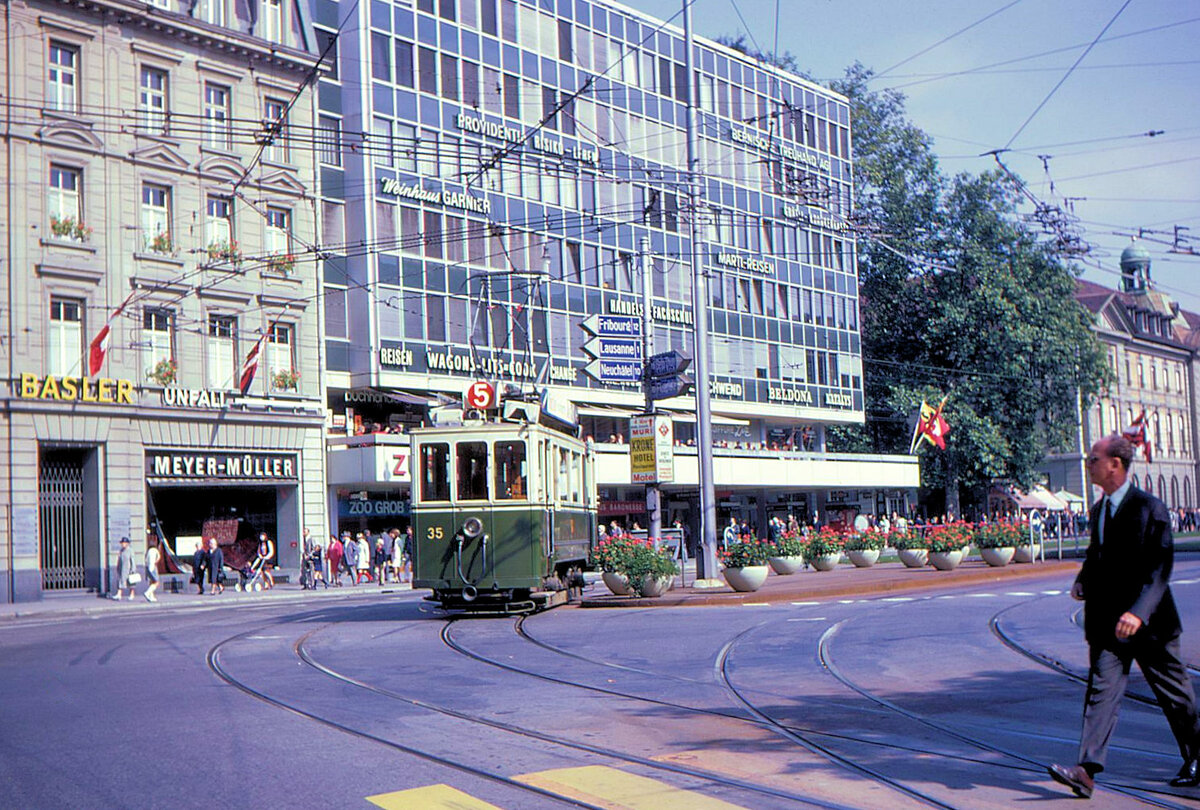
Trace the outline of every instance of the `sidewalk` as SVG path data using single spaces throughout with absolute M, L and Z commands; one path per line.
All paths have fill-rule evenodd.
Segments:
M 1081 559 L 1053 559 L 1031 564 L 1010 564 L 1001 568 L 990 567 L 979 558 L 967 558 L 953 571 L 938 571 L 930 566 L 918 569 L 908 569 L 898 562 L 882 562 L 863 570 L 844 563 L 827 572 L 805 570 L 791 576 L 778 576 L 771 572 L 761 590 L 749 593 L 736 593 L 722 581 L 718 588 L 698 589 L 691 586 L 694 577 L 690 563 L 686 573 L 688 585 L 680 588 L 677 578 L 675 587 L 661 597 L 645 598 L 612 596 L 601 582 L 587 590 L 581 603 L 582 607 L 590 608 L 692 606 L 754 604 L 870 596 L 961 586 L 995 584 L 999 587 L 1011 587 L 1024 580 L 1051 575 L 1061 581 L 1055 588 L 1069 589 L 1081 564 Z
M 293 581 L 277 584 L 274 588 L 257 592 L 238 592 L 228 583 L 224 593 L 215 596 L 198 594 L 193 586 L 188 584 L 186 592 L 172 593 L 159 590 L 156 603 L 147 602 L 143 597 L 144 583 L 138 586 L 133 600 L 116 601 L 93 594 L 49 595 L 39 601 L 0 605 L 0 622 L 34 618 L 70 618 L 136 612 L 143 616 L 145 612 L 189 608 L 212 608 L 253 604 L 316 602 L 327 600 L 360 599 L 383 595 L 412 594 L 411 584 L 391 583 L 380 586 L 375 583 L 364 583 L 354 586 L 321 588 L 311 591 L 302 589 L 293 576 Z
M 585 608 L 659 607 L 752 604 L 873 596 L 949 587 L 996 584 L 1000 587 L 1015 587 L 1020 581 L 1050 575 L 1061 581 L 1053 587 L 1068 589 L 1080 565 L 1080 559 L 1050 560 L 1032 564 L 1010 564 L 1002 568 L 991 568 L 977 558 L 968 558 L 954 571 L 942 572 L 929 567 L 908 569 L 898 562 L 883 562 L 863 570 L 844 563 L 831 572 L 804 571 L 790 576 L 769 575 L 762 589 L 751 593 L 736 593 L 723 582 L 715 588 L 694 588 L 694 561 L 689 561 L 685 586 L 680 586 L 678 577 L 674 588 L 659 598 L 616 597 L 598 580 L 585 589 L 583 599 L 576 604 Z M 159 592 L 157 603 L 148 603 L 141 595 L 144 586 L 139 585 L 134 601 L 115 601 L 92 594 L 49 596 L 37 602 L 0 604 L 0 621 L 40 618 L 70 618 L 186 608 L 190 609 L 274 603 L 299 603 L 403 595 L 421 599 L 428 591 L 413 592 L 410 584 L 364 584 L 305 591 L 293 580 L 260 592 L 237 592 L 228 584 L 224 593 L 216 596 L 200 595 L 190 588 L 184 593 Z

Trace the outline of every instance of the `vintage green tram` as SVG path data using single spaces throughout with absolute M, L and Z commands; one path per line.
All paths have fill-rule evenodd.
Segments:
M 597 505 L 593 454 L 581 439 L 538 423 L 491 421 L 450 427 L 431 427 L 412 430 L 414 561 L 414 587 L 432 589 L 431 599 L 450 609 L 512 613 L 527 612 L 566 601 L 568 590 L 582 583 L 581 573 L 596 535 Z

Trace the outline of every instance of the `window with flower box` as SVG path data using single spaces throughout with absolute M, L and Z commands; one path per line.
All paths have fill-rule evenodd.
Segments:
M 239 263 L 242 257 L 241 251 L 234 235 L 233 218 L 233 198 L 217 195 L 208 195 L 206 201 L 205 230 L 205 245 L 209 261 Z
M 294 326 L 290 324 L 282 324 L 276 323 L 271 326 L 268 337 L 268 366 L 272 391 L 296 391 L 299 386 L 300 373 L 295 369 L 294 344 Z
M 208 387 L 216 389 L 232 389 L 235 385 L 237 319 L 233 316 L 223 315 L 209 315 L 207 326 L 206 357 Z
M 79 103 L 79 90 L 78 86 L 80 50 L 77 46 L 51 39 L 49 43 L 46 100 L 47 107 L 64 112 L 77 112 Z
M 286 274 L 290 274 L 294 269 L 295 259 L 291 249 L 292 212 L 288 209 L 277 207 L 268 207 L 264 245 L 267 268 L 272 271 Z
M 168 71 L 146 66 L 140 68 L 139 91 L 139 123 L 144 132 L 155 135 L 167 135 L 168 105 Z
M 50 298 L 50 320 L 47 344 L 47 370 L 49 374 L 61 376 L 76 376 L 81 373 L 83 350 L 83 317 L 84 301 L 76 299 L 54 297 Z
M 143 346 L 145 350 L 145 362 L 147 378 L 155 384 L 166 386 L 175 383 L 177 368 L 173 353 L 174 314 L 170 309 L 146 307 L 143 311 Z
M 172 254 L 175 250 L 171 225 L 171 188 L 164 186 L 145 182 L 142 187 L 141 228 L 144 249 L 157 254 Z
M 82 181 L 82 171 L 76 168 L 55 164 L 50 164 L 50 180 L 47 199 L 50 233 L 55 238 L 83 241 L 90 231 L 83 222 L 81 201 Z

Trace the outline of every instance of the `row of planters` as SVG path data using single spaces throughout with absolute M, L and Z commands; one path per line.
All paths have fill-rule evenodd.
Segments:
M 913 531 L 884 533 L 874 530 L 844 533 L 828 527 L 806 536 L 789 531 L 773 542 L 747 537 L 721 552 L 724 578 L 734 590 L 745 592 L 760 589 L 772 569 L 778 575 L 792 575 L 808 565 L 817 571 L 832 571 L 844 556 L 858 569 L 875 565 L 885 547 L 894 547 L 901 562 L 909 569 L 930 565 L 939 570 L 951 570 L 958 566 L 973 544 L 988 565 L 1001 567 L 1011 562 L 1032 562 L 1039 549 L 1029 545 L 1028 525 L 999 522 L 974 526 L 963 522 L 930 527 L 923 532 Z M 601 570 L 604 582 L 616 595 L 659 596 L 670 588 L 679 567 L 666 549 L 656 549 L 651 541 L 626 537 L 601 540 L 593 550 L 592 565 Z
M 975 526 L 963 522 L 931 527 L 923 532 L 913 531 L 884 534 L 875 530 L 844 533 L 826 527 L 806 537 L 787 532 L 776 542 L 748 538 L 722 552 L 723 573 L 728 584 L 736 591 L 753 591 L 761 587 L 771 569 L 780 575 L 791 575 L 807 564 L 817 571 L 828 571 L 837 566 L 843 555 L 857 568 L 866 568 L 875 564 L 886 546 L 894 547 L 900 560 L 908 568 L 919 568 L 930 565 L 939 570 L 951 570 L 958 566 L 973 544 L 987 565 L 1000 567 L 1012 561 L 1031 562 L 1038 552 L 1037 546 L 1029 546 L 1028 526 L 1000 522 Z

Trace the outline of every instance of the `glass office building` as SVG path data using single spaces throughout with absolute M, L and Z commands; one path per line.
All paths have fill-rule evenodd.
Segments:
M 689 208 L 686 177 L 685 106 L 689 91 L 681 30 L 625 7 L 577 0 L 396 0 L 347 6 L 319 0 L 314 12 L 327 40 L 342 27 L 328 59 L 337 68 L 321 82 L 318 140 L 324 210 L 326 346 L 329 371 L 345 373 L 345 386 L 456 390 L 473 378 L 564 386 L 576 402 L 636 403 L 637 386 L 597 381 L 587 374 L 584 321 L 591 314 L 639 314 L 643 271 L 651 274 L 656 349 L 693 353 L 689 222 L 698 217 L 708 284 L 714 411 L 778 426 L 798 422 L 858 421 L 863 408 L 853 239 L 845 227 L 852 195 L 848 106 L 844 98 L 712 42 L 696 45 L 700 201 Z
M 610 368 L 621 372 L 620 340 L 599 347 L 584 324 L 596 315 L 640 315 L 644 273 L 650 274 L 655 353 L 674 349 L 693 357 L 693 319 L 708 318 L 715 439 L 721 448 L 823 452 L 826 424 L 862 422 L 863 401 L 854 238 L 847 226 L 852 197 L 850 120 L 846 98 L 723 46 L 697 37 L 693 62 L 697 97 L 697 201 L 689 202 L 685 121 L 690 87 L 681 28 L 618 4 L 585 0 L 382 0 L 354 5 L 315 0 L 314 16 L 330 70 L 320 81 L 317 132 L 323 230 L 325 339 L 329 401 L 334 427 L 348 434 L 415 422 L 419 403 L 436 391 L 459 397 L 472 379 L 551 387 L 579 404 L 585 431 L 602 444 L 628 435 L 624 420 L 643 402 L 638 383 L 595 379 L 595 354 L 617 351 Z M 692 311 L 692 222 L 697 226 L 709 297 L 702 313 Z M 696 435 L 693 397 L 663 402 L 675 414 L 676 441 L 686 445 Z M 900 478 L 874 481 L 868 472 L 850 486 L 915 486 L 915 461 Z M 836 486 L 846 474 L 829 472 L 820 486 Z M 770 487 L 772 478 L 750 481 L 727 482 Z

